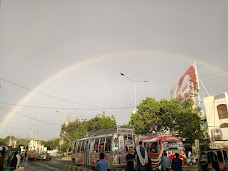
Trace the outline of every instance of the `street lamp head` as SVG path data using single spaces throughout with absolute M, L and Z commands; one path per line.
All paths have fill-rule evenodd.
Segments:
M 120 73 L 120 75 L 125 76 L 123 73 Z

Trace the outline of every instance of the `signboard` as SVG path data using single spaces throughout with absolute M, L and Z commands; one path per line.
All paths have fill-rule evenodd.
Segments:
M 191 93 L 191 89 L 194 89 L 194 91 L 198 91 L 198 85 L 197 80 L 196 71 L 194 67 L 195 66 L 190 66 L 187 71 L 183 74 L 178 83 L 177 85 L 178 86 L 171 90 L 171 92 L 172 98 L 185 99 L 190 97 Z M 193 87 L 191 85 L 192 83 Z

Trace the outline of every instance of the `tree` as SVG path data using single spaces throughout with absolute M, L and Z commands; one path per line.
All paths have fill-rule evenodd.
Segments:
M 75 121 L 71 122 L 70 121 L 68 125 L 62 124 L 64 125 L 62 125 L 60 137 L 64 139 L 66 141 L 70 141 L 71 143 L 71 141 L 85 137 L 87 131 L 86 122 L 86 121 L 81 122 L 80 120 L 76 119 Z
M 116 126 L 116 121 L 114 116 L 112 114 L 111 118 L 110 116 L 106 116 L 104 112 L 103 114 L 99 114 L 92 119 L 88 121 L 87 122 L 87 127 L 88 131 L 98 130 L 99 129 L 110 128 Z
M 141 100 L 143 101 L 137 106 L 138 111 L 134 114 L 133 112 L 130 118 L 129 125 L 133 126 L 135 129 L 135 133 L 138 134 L 143 134 L 147 133 L 150 129 L 150 128 L 153 124 L 157 122 L 157 115 L 159 112 L 159 104 L 154 98 L 149 98 L 148 96 L 145 100 Z
M 58 149 L 60 140 L 62 139 L 60 138 L 54 138 L 52 139 L 47 141 L 43 143 L 45 147 L 47 147 L 48 150 L 51 150 Z
M 177 125 L 176 125 L 175 129 L 180 137 L 192 139 L 204 139 L 205 131 L 201 129 L 202 127 L 202 123 L 198 112 L 196 111 L 198 110 L 185 109 L 187 110 L 181 110 L 178 114 L 178 116 L 176 120 Z
M 3 146 L 5 145 L 5 139 L 4 138 L 0 138 L 0 145 L 4 145 Z
M 60 137 L 64 140 L 64 145 L 63 143 L 62 149 L 65 149 L 68 153 L 68 149 L 71 147 L 72 143 L 74 140 L 86 137 L 88 131 L 91 131 L 104 128 L 108 128 L 113 127 L 116 125 L 116 121 L 114 117 L 115 116 L 106 116 L 104 112 L 103 114 L 99 114 L 94 118 L 87 121 L 88 120 L 81 121 L 78 119 L 72 122 L 68 122 L 70 123 L 68 125 L 64 124 L 61 127 Z
M 5 143 L 4 141 L 5 145 L 9 145 L 10 140 L 12 142 L 14 142 L 18 139 L 13 136 L 7 136 L 5 139 Z
M 28 140 L 24 139 L 18 139 L 17 142 L 17 147 L 20 148 L 18 147 L 22 146 L 26 147 L 28 144 Z
M 60 137 L 64 140 L 63 149 L 66 149 L 67 155 L 69 149 L 72 145 L 72 143 L 74 140 L 82 138 L 86 136 L 87 130 L 87 126 L 86 121 L 81 122 L 81 121 L 77 119 L 73 122 L 69 122 L 69 124 L 68 125 L 64 124 L 62 125 L 61 130 Z
M 168 128 L 172 131 L 176 132 L 183 138 L 196 139 L 203 139 L 205 134 L 204 130 L 202 130 L 202 123 L 200 117 L 200 109 L 193 109 L 193 100 L 189 99 L 182 101 L 182 102 L 176 99 L 155 101 L 157 100 L 148 97 L 140 103 L 137 107 L 138 111 L 134 114 L 132 113 L 129 124 L 135 128 L 135 134 L 144 134 L 149 132 L 152 125 L 158 125 L 158 131 L 161 131 L 162 128 Z
M 176 119 L 178 115 L 178 113 L 181 109 L 181 103 L 177 99 L 165 100 L 164 99 L 159 102 L 159 108 L 158 119 L 159 117 L 158 125 L 160 128 L 165 127 L 167 127 L 171 129 L 174 129 L 176 123 Z

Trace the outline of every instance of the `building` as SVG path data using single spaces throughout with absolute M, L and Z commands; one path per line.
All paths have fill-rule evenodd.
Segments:
M 208 132 L 212 146 L 227 146 L 228 148 L 228 96 L 227 91 L 226 93 L 214 96 L 209 96 L 204 98 L 204 104 L 206 115 L 206 117 Z

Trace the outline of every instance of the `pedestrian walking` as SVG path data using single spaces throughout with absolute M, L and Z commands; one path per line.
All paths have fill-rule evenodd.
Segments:
M 179 153 L 175 153 L 175 158 L 173 158 L 172 163 L 172 167 L 173 171 L 182 171 L 182 160 L 177 157 L 179 157 Z
M 17 165 L 17 159 L 16 154 L 17 156 L 18 152 L 14 152 L 14 154 L 11 160 L 10 166 L 12 170 L 15 170 Z
M 170 160 L 168 156 L 167 158 L 167 152 L 164 152 L 163 158 L 162 156 L 160 163 L 161 165 L 161 170 L 164 171 L 169 171 L 171 161 Z
M 6 154 L 3 150 L 1 153 L 0 160 L 0 171 L 4 171 L 4 160 L 6 156 Z
M 145 171 L 145 166 L 147 162 L 148 164 L 148 157 L 147 153 L 145 149 L 142 145 L 142 141 L 139 141 L 139 145 L 137 146 L 136 147 L 134 151 L 134 155 L 137 155 L 137 171 Z
M 105 155 L 104 153 L 100 153 L 100 160 L 96 162 L 96 169 L 99 171 L 107 171 L 108 169 L 108 164 L 107 160 L 104 159 Z
M 19 167 L 21 161 L 21 157 L 19 151 L 16 156 L 17 158 L 17 163 L 16 168 L 20 168 Z

